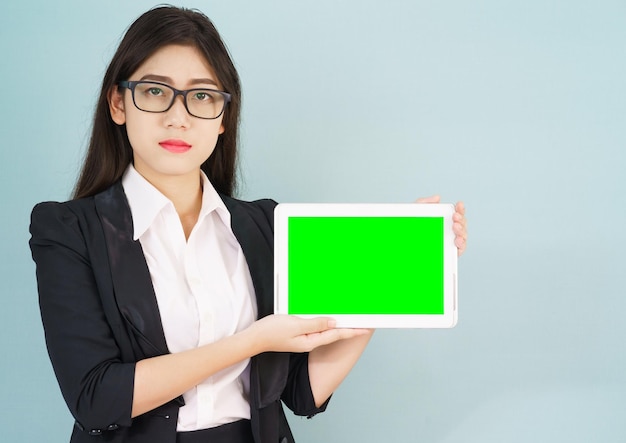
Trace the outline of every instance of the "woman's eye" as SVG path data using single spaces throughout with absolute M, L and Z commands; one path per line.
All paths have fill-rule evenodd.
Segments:
M 154 96 L 158 96 L 163 94 L 163 90 L 161 88 L 153 87 L 151 89 L 150 87 L 147 91 L 148 94 Z
M 212 99 L 212 97 L 209 93 L 205 92 L 196 92 L 194 95 L 194 99 L 200 101 L 211 101 Z

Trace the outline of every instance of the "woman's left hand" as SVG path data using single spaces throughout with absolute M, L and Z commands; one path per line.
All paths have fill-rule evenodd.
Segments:
M 466 249 L 467 237 L 467 222 L 465 216 L 465 207 L 463 202 L 457 202 L 455 206 L 455 212 L 453 215 L 453 231 L 455 234 L 455 244 L 458 250 L 458 255 L 461 256 Z M 440 196 L 434 194 L 434 196 L 416 199 L 416 203 L 440 203 Z

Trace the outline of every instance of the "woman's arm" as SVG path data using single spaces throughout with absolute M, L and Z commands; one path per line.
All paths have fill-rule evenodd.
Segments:
M 114 337 L 113 330 L 105 314 L 105 308 L 99 294 L 84 236 L 89 234 L 81 226 L 75 213 L 66 205 L 55 203 L 46 203 L 35 206 L 32 214 L 30 230 L 32 235 L 30 245 L 35 263 L 41 315 L 48 353 L 64 398 L 72 414 L 79 424 L 86 429 L 106 429 L 109 425 L 130 426 L 135 364 L 122 358 L 123 353 Z
M 345 378 L 356 363 L 364 350 L 374 332 L 373 328 L 372 330 L 364 330 L 363 335 L 355 337 L 319 347 L 309 353 L 309 375 L 311 387 L 316 406 L 319 407 L 326 401 L 338 387 Z
M 365 334 L 366 330 L 350 329 L 334 329 L 334 321 L 325 318 L 305 319 L 284 315 L 270 315 L 253 323 L 250 327 L 234 335 L 195 349 L 174 354 L 168 354 L 139 361 L 136 366 L 134 394 L 132 410 L 133 417 L 153 409 L 180 395 L 215 373 L 242 360 L 264 352 L 307 352 L 325 345 Z

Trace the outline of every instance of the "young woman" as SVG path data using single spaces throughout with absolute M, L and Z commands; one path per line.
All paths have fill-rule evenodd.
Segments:
M 234 199 L 237 132 L 239 120 L 240 90 L 238 75 L 214 25 L 202 13 L 171 7 L 159 7 L 144 14 L 131 25 L 113 58 L 103 80 L 89 148 L 72 201 L 64 203 L 41 203 L 32 212 L 30 245 L 36 265 L 41 311 L 49 354 L 64 397 L 76 421 L 71 442 L 186 442 L 273 443 L 294 441 L 282 409 L 283 402 L 298 415 L 312 416 L 324 410 L 329 398 L 359 358 L 373 331 L 334 328 L 332 320 L 272 315 L 273 200 L 245 202 Z M 454 227 L 459 253 L 465 249 L 466 234 L 463 204 L 458 204 Z

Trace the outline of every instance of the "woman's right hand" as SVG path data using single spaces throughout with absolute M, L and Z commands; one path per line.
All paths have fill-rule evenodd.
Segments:
M 363 329 L 336 328 L 336 323 L 332 318 L 320 317 L 309 319 L 300 318 L 293 315 L 275 314 L 264 317 L 252 324 L 246 331 L 251 333 L 259 352 L 309 352 L 318 347 L 338 341 L 370 333 L 370 331 Z

